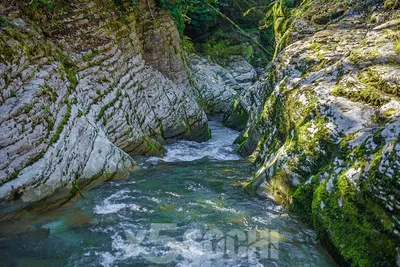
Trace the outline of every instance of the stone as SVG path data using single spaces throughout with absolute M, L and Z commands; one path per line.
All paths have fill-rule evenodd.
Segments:
M 400 245 L 397 235 L 400 229 L 400 166 L 399 102 L 398 93 L 400 89 L 398 61 L 399 57 L 394 47 L 392 36 L 399 35 L 396 19 L 400 11 L 389 12 L 382 10 L 382 5 L 376 8 L 376 14 L 381 13 L 385 19 L 380 26 L 376 27 L 363 20 L 364 16 L 349 8 L 343 17 L 337 19 L 334 26 L 319 30 L 310 26 L 311 18 L 298 16 L 293 24 L 293 33 L 298 33 L 292 41 L 266 69 L 266 71 L 250 89 L 241 93 L 233 114 L 248 113 L 247 125 L 237 141 L 240 145 L 239 150 L 244 156 L 254 156 L 258 171 L 248 186 L 249 190 L 263 197 L 267 195 L 285 205 L 315 227 L 318 240 L 331 251 L 337 251 L 336 260 L 356 266 L 366 264 L 395 266 L 397 255 L 395 248 Z M 304 32 L 295 22 L 303 20 Z M 310 1 L 311 8 L 320 1 Z M 362 1 L 354 1 L 356 6 Z M 372 256 L 369 251 L 377 251 Z
M 114 14 L 120 12 L 111 0 L 99 6 L 91 0 L 84 0 L 77 6 L 71 2 L 66 14 L 55 14 L 52 19 L 54 27 L 50 29 L 27 19 L 14 18 L 14 22 L 21 26 L 13 28 L 8 32 L 1 32 L 1 45 L 13 56 L 0 60 L 0 71 L 8 82 L 1 82 L 0 115 L 0 202 L 1 209 L 0 220 L 10 219 L 24 209 L 36 207 L 49 208 L 62 204 L 77 193 L 78 188 L 84 187 L 96 179 L 103 180 L 116 176 L 127 177 L 136 166 L 130 155 L 162 155 L 164 143 L 171 139 L 187 139 L 201 142 L 209 138 L 207 117 L 196 102 L 182 58 L 181 40 L 174 23 L 167 12 L 157 9 L 154 1 L 142 1 L 122 19 Z M 93 15 L 91 19 L 87 19 L 87 12 Z M 26 30 L 33 34 L 27 36 Z

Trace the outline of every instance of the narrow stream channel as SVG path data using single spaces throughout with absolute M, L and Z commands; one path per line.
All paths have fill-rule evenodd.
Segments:
M 168 152 L 164 158 L 138 158 L 141 168 L 131 174 L 130 179 L 110 181 L 83 191 L 84 198 L 77 199 L 58 209 L 38 215 L 33 219 L 16 222 L 1 231 L 0 238 L 0 266 L 154 266 L 202 266 L 336 266 L 324 249 L 319 246 L 315 238 L 315 233 L 295 217 L 286 213 L 280 206 L 268 201 L 249 196 L 240 185 L 251 177 L 251 164 L 235 153 L 233 143 L 239 132 L 224 128 L 218 121 L 210 121 L 213 139 L 201 144 L 188 141 L 181 141 L 165 146 Z

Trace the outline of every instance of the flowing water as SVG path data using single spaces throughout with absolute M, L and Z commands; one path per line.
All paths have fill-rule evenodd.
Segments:
M 206 266 L 335 266 L 332 260 L 316 241 L 314 232 L 292 215 L 288 215 L 282 208 L 271 202 L 253 197 L 244 191 L 242 185 L 251 178 L 251 164 L 235 153 L 232 143 L 239 133 L 223 127 L 217 121 L 210 121 L 212 132 L 212 140 L 200 144 L 188 141 L 179 141 L 166 146 L 167 153 L 163 159 L 155 158 L 138 158 L 141 168 L 133 172 L 129 179 L 110 181 L 83 191 L 84 198 L 77 199 L 58 209 L 7 225 L 1 225 L 0 242 L 0 265 L 9 266 L 156 266 Z

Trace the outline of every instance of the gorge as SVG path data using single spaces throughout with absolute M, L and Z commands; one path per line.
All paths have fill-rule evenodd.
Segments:
M 0 229 L 1 262 L 8 266 L 31 265 L 149 266 L 148 255 L 169 254 L 157 245 L 131 243 L 125 229 L 138 233 L 154 224 L 177 223 L 176 232 L 167 232 L 180 242 L 166 247 L 180 255 L 170 261 L 159 263 L 169 266 L 367 266 L 400 266 L 400 1 L 363 1 L 317 0 L 269 2 L 263 12 L 265 32 L 255 32 L 236 16 L 235 3 L 220 6 L 215 16 L 224 15 L 211 26 L 197 23 L 194 10 L 185 32 L 182 28 L 185 6 L 175 2 L 147 0 L 129 1 L 95 0 L 68 1 L 60 0 L 4 1 L 0 2 Z M 237 230 L 235 242 L 250 240 L 254 229 L 268 229 L 268 245 L 274 244 L 279 257 L 274 257 L 270 245 L 268 258 L 247 249 L 244 257 L 232 258 L 227 246 L 230 231 Z M 208 241 L 206 237 L 209 230 L 218 229 L 223 235 L 215 230 Z M 210 256 L 204 246 L 212 246 Z M 193 11 L 199 3 L 193 0 Z M 213 7 L 219 2 L 206 2 Z

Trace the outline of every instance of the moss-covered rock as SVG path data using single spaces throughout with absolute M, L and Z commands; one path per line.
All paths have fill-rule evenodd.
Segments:
M 194 99 L 182 55 L 181 41 L 177 30 L 168 12 L 155 7 L 155 1 L 138 1 L 134 7 L 127 1 L 101 1 L 95 0 L 73 1 L 53 0 L 51 6 L 43 5 L 46 1 L 32 1 L 28 2 L 18 1 L 0 1 L 0 10 L 5 10 L 6 18 L 2 18 L 0 26 L 0 128 L 0 203 L 1 207 L 0 219 L 8 218 L 20 210 L 43 202 L 52 207 L 51 202 L 62 203 L 78 192 L 76 185 L 84 186 L 101 177 L 110 178 L 119 173 L 126 177 L 136 165 L 129 155 L 162 155 L 165 140 L 176 138 L 203 141 L 210 137 L 206 116 Z
M 248 124 L 242 135 L 240 151 L 245 155 L 251 152 L 259 169 L 247 188 L 260 195 L 272 198 L 286 206 L 289 210 L 298 214 L 316 230 L 319 241 L 325 245 L 340 265 L 359 266 L 396 266 L 400 244 L 400 116 L 400 102 L 397 94 L 400 90 L 398 59 L 393 39 L 398 38 L 399 30 L 395 23 L 388 23 L 400 13 L 394 9 L 391 14 L 385 13 L 381 26 L 371 25 L 363 19 L 372 11 L 364 7 L 362 1 L 353 1 L 350 5 L 337 1 L 330 1 L 329 7 L 338 6 L 350 11 L 333 18 L 322 9 L 319 13 L 317 8 L 327 1 L 305 1 L 291 28 L 292 44 L 285 48 L 267 69 L 267 73 L 253 86 L 252 90 L 241 96 L 240 106 L 245 107 L 248 117 Z M 316 30 L 321 26 L 313 25 L 317 16 L 328 16 L 324 24 L 329 24 L 322 30 Z M 383 3 L 372 3 L 374 13 L 384 12 Z M 304 28 L 294 24 L 302 21 Z

